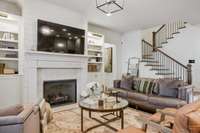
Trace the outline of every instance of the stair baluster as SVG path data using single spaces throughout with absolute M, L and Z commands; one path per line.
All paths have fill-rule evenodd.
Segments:
M 151 70 L 156 71 L 156 75 L 159 75 L 160 78 L 166 78 L 173 79 L 182 80 L 190 84 L 192 83 L 192 69 L 190 64 L 186 66 L 182 64 L 162 51 L 158 48 L 154 48 L 151 44 L 144 40 L 142 40 L 142 60 L 143 62 L 147 62 L 146 66 L 150 66 L 152 67 Z

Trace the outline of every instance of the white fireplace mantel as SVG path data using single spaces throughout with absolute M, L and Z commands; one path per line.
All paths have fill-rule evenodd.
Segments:
M 79 95 L 83 86 L 87 85 L 87 65 L 88 59 L 87 55 L 76 55 L 70 54 L 50 53 L 46 52 L 26 51 L 25 54 L 24 82 L 23 97 L 23 102 L 26 103 L 37 103 L 43 97 L 43 93 L 42 84 L 43 80 L 52 80 L 76 78 L 77 80 L 77 100 L 79 99 Z

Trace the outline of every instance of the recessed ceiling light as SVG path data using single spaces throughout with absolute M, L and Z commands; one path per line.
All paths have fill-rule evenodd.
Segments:
M 78 37 L 76 36 L 73 38 L 78 39 Z
M 60 37 L 59 33 L 58 35 L 57 33 L 56 37 Z
M 51 30 L 48 26 L 43 26 L 40 28 L 40 32 L 44 35 L 48 36 L 51 35 L 52 31 Z
M 67 33 L 68 36 L 71 36 L 71 33 Z
M 73 37 L 69 37 L 70 41 L 72 38 Z
M 66 45 L 62 43 L 57 43 L 57 47 L 62 48 Z
M 64 29 L 61 30 L 65 32 L 68 30 L 64 28 Z

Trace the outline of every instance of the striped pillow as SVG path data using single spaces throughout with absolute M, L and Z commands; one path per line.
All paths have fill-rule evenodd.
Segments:
M 150 93 L 149 92 L 150 87 L 149 86 L 151 85 L 151 81 L 145 80 L 141 80 L 140 85 L 138 91 L 138 92 L 146 94 Z

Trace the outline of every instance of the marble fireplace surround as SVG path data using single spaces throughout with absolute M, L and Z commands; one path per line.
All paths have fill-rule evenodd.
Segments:
M 87 65 L 88 57 L 85 55 L 59 54 L 61 53 L 52 53 L 42 52 L 30 51 L 25 53 L 24 76 L 24 80 L 23 99 L 23 103 L 38 103 L 43 97 L 43 82 L 46 81 L 63 80 L 76 79 L 77 81 L 77 102 L 79 99 L 79 95 L 81 91 L 82 87 L 84 87 L 87 83 Z

